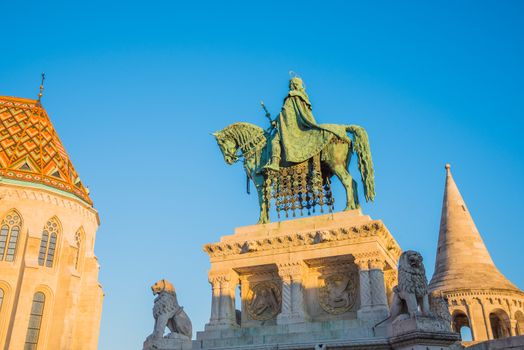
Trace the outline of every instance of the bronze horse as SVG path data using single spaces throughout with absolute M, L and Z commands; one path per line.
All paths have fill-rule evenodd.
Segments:
M 363 182 L 366 201 L 371 201 L 375 198 L 374 181 L 374 173 L 367 133 L 362 127 L 355 125 L 325 125 L 332 130 L 339 130 L 331 139 L 321 151 L 321 168 L 324 181 L 335 175 L 342 183 L 346 192 L 346 206 L 344 210 L 350 210 L 359 208 L 357 189 L 357 184 L 350 174 L 348 168 L 353 150 L 358 154 L 359 168 Z M 213 133 L 215 137 L 226 162 L 230 165 L 238 161 L 240 157 L 244 157 L 244 168 L 247 176 L 255 185 L 257 191 L 260 209 L 259 224 L 269 223 L 269 203 L 264 193 L 264 186 L 265 176 L 263 167 L 267 162 L 268 153 L 265 149 L 271 145 L 268 141 L 271 136 L 269 132 L 253 124 L 240 122 L 232 124 L 217 132 Z M 353 141 L 348 137 L 343 139 L 339 136 L 347 132 L 353 134 Z

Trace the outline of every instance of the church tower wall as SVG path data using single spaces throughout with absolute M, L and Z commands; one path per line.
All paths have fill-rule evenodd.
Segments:
M 98 214 L 94 209 L 74 199 L 66 198 L 43 189 L 32 189 L 0 183 L 0 214 L 2 218 L 15 210 L 20 216 L 22 224 L 13 262 L 2 261 L 2 285 L 6 287 L 1 313 L 1 339 L 6 348 L 23 349 L 27 338 L 33 298 L 35 293 L 42 292 L 45 296 L 43 315 L 37 341 L 38 345 L 37 349 L 96 349 L 103 293 L 98 281 L 98 263 L 94 254 L 94 244 L 98 222 Z M 42 264 L 40 257 L 44 227 L 50 221 L 57 225 L 57 237 L 52 266 L 48 266 L 48 259 Z
M 93 350 L 97 348 L 103 296 L 102 288 L 98 282 L 99 265 L 94 254 L 94 245 L 99 222 L 98 212 L 94 208 L 87 189 L 83 184 L 40 101 L 0 96 L 0 349 L 44 350 L 49 349 L 80 349 Z

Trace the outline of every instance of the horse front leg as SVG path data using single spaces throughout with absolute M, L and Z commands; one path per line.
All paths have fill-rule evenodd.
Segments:
M 264 224 L 269 223 L 269 207 L 268 202 L 265 196 L 264 185 L 264 180 L 263 176 L 255 175 L 253 181 L 257 190 L 259 204 L 260 212 L 258 224 Z

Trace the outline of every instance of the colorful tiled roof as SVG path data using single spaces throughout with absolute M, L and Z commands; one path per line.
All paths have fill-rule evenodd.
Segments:
M 70 193 L 92 205 L 87 189 L 83 185 L 50 120 L 45 110 L 37 100 L 0 96 L 0 177 L 40 184 Z

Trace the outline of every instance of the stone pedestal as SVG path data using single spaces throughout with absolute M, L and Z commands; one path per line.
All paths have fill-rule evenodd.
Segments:
M 199 349 L 223 349 L 239 346 L 244 350 L 274 344 L 280 347 L 302 343 L 313 348 L 319 344 L 338 342 L 347 345 L 357 339 L 367 339 L 372 343 L 387 346 L 386 334 L 374 331 L 373 326 L 388 317 L 389 308 L 386 293 L 393 286 L 385 284 L 384 273 L 396 272 L 397 261 L 401 251 L 397 243 L 381 221 L 372 219 L 357 210 L 275 223 L 236 228 L 234 235 L 221 237 L 220 242 L 206 245 L 203 249 L 210 255 L 211 265 L 209 276 L 212 298 L 211 317 L 203 332 L 198 332 L 193 346 Z M 235 298 L 237 288 L 240 288 L 241 306 L 240 317 L 236 317 Z
M 153 339 L 149 337 L 143 344 L 143 350 L 188 350 L 192 349 L 192 343 L 189 337 L 176 333 L 171 333 L 163 338 L 157 339 Z
M 396 350 L 445 350 L 452 349 L 452 345 L 460 340 L 460 335 L 450 331 L 450 327 L 445 320 L 432 317 L 412 317 L 414 318 L 397 319 L 389 325 L 388 333 L 392 347 Z

